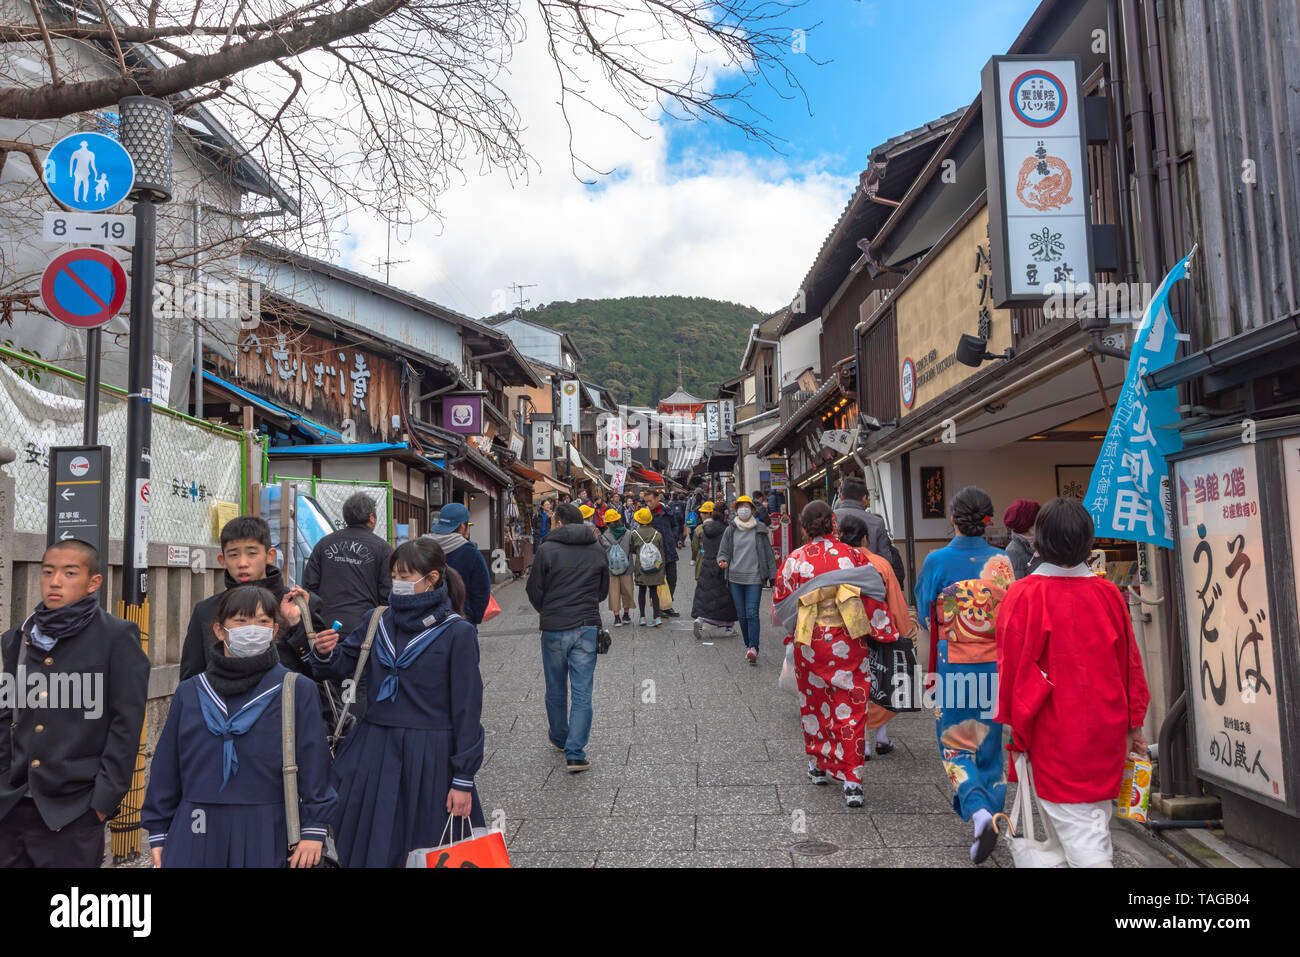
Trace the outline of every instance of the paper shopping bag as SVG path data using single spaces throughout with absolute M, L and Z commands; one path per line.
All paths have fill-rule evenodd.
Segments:
M 657 593 L 661 610 L 667 610 L 672 608 L 672 594 L 667 584 L 657 585 Z
M 482 620 L 484 624 L 503 612 L 497 601 L 494 596 L 490 595 L 488 604 L 484 613 Z
M 433 848 L 423 848 L 409 852 L 406 864 L 406 868 L 510 868 L 510 863 L 502 832 L 485 828 L 471 828 L 467 819 L 457 819 L 465 821 L 465 831 L 468 836 Z M 442 839 L 445 843 L 450 836 L 452 818 L 449 818 Z

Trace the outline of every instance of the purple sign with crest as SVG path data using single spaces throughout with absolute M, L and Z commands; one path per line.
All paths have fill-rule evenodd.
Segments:
M 449 431 L 466 435 L 477 435 L 482 433 L 482 396 L 472 395 L 458 395 L 452 394 L 443 397 L 443 428 Z

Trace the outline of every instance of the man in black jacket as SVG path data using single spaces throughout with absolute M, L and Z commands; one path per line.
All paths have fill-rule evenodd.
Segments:
M 841 480 L 838 500 L 833 513 L 836 521 L 841 521 L 845 515 L 854 514 L 866 522 L 868 532 L 865 545 L 868 550 L 890 562 L 901 586 L 905 571 L 901 556 L 893 546 L 883 518 L 868 509 L 869 493 L 867 485 L 862 479 L 850 476 Z
M 590 766 L 585 752 L 592 721 L 592 693 L 597 650 L 597 635 L 602 623 L 598 604 L 608 596 L 609 570 L 604 551 L 584 524 L 579 509 L 567 503 L 555 509 L 556 528 L 552 530 L 536 553 L 526 588 L 531 605 L 539 612 L 548 722 L 552 746 L 565 752 L 568 772 L 586 771 Z M 571 703 L 566 681 L 572 675 Z
M 365 492 L 356 492 L 344 502 L 342 513 L 347 527 L 323 537 L 313 549 L 304 569 L 302 584 L 306 591 L 320 598 L 322 616 L 330 621 L 337 620 L 342 626 L 339 631 L 342 640 L 351 634 L 369 611 L 387 602 L 391 586 L 389 560 L 394 548 L 374 532 L 378 518 L 374 502 Z
M 46 550 L 41 571 L 41 602 L 23 623 L 0 639 L 0 867 L 100 867 L 104 856 L 104 821 L 114 816 L 131 783 L 146 707 L 150 663 L 140 647 L 138 626 L 105 613 L 98 604 L 98 590 L 103 581 L 95 547 L 71 538 Z
M 650 493 L 651 500 L 650 509 L 653 516 L 651 526 L 661 534 L 663 541 L 665 580 L 671 596 L 675 591 L 677 580 L 678 557 L 676 544 L 679 536 L 679 530 L 673 513 L 663 506 L 663 492 L 653 489 Z M 662 615 L 669 617 L 680 617 L 680 613 L 670 605 L 662 609 Z
M 281 611 L 289 625 L 276 640 L 281 663 L 292 670 L 311 675 L 306 659 L 310 646 L 296 597 L 307 599 L 314 630 L 319 633 L 326 631 L 326 622 L 320 599 L 298 586 L 287 588 L 279 568 L 275 565 L 276 553 L 267 522 L 259 516 L 242 515 L 230 521 L 222 528 L 219 561 L 225 571 L 226 589 L 246 584 L 265 586 L 281 601 Z M 207 655 L 217 640 L 213 627 L 221 594 L 217 593 L 198 602 L 193 611 L 182 650 L 179 676 L 182 681 L 201 673 L 207 668 Z

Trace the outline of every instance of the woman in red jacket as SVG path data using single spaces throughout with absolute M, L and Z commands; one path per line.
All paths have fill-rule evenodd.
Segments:
M 1072 867 L 1110 867 L 1112 855 L 1110 832 L 1111 803 L 1118 794 L 1127 753 L 1136 752 L 1145 757 L 1148 746 L 1141 729 L 1150 698 L 1126 602 L 1116 586 L 1091 572 L 1085 562 L 1092 548 L 1095 529 L 1090 515 L 1077 500 L 1058 498 L 1044 506 L 1036 520 L 1035 542 L 1043 564 L 1008 589 L 998 619 L 999 721 L 1012 729 L 1011 752 L 1028 752 L 1039 799 Z

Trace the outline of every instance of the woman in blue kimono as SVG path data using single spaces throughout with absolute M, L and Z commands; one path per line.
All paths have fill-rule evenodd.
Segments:
M 448 568 L 442 548 L 431 539 L 423 538 L 400 545 L 391 556 L 392 588 L 389 607 L 382 614 L 365 667 L 366 708 L 360 723 L 346 738 L 333 766 L 340 799 L 335 838 L 343 867 L 403 867 L 410 850 L 440 845 L 449 815 L 468 819 L 477 827 L 486 824 L 473 778 L 483 761 L 485 734 L 481 722 L 482 690 L 476 627 L 460 615 L 466 592 L 457 571 Z M 337 680 L 352 678 L 369 622 L 370 615 L 341 643 L 335 634 L 318 635 L 312 662 L 316 677 Z
M 938 675 L 936 727 L 944 770 L 955 790 L 954 808 L 964 820 L 972 822 L 975 839 L 970 851 L 973 862 L 979 864 L 990 855 L 997 840 L 991 817 L 1003 810 L 1007 785 L 1002 756 L 1002 725 L 993 721 L 997 702 L 997 662 L 996 621 L 999 604 L 1015 575 L 1007 554 L 985 542 L 985 528 L 992 523 L 993 503 L 985 491 L 971 485 L 958 492 L 951 504 L 951 519 L 957 533 L 950 544 L 927 555 L 916 583 L 917 619 L 931 634 L 930 670 Z
M 301 840 L 289 854 L 284 801 L 281 701 L 286 668 L 280 662 L 274 638 L 283 627 L 277 597 L 265 587 L 247 585 L 228 589 L 220 600 L 214 625 L 215 643 L 205 671 L 178 684 L 152 762 L 140 824 L 148 833 L 154 867 L 282 867 L 312 868 L 319 863 L 328 825 L 337 810 L 337 794 L 330 780 L 330 758 L 316 684 L 306 675 L 295 676 L 294 705 Z

